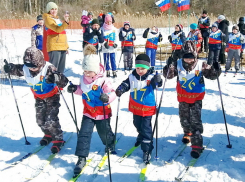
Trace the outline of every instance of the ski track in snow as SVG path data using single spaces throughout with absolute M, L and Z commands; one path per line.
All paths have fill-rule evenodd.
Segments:
M 231 72 L 225 78 L 222 72 L 220 79 L 223 100 L 231 143 L 233 147 L 229 149 L 225 147 L 228 144 L 221 105 L 217 81 L 215 81 L 205 79 L 206 89 L 206 94 L 203 101 L 202 118 L 204 129 L 203 138 L 212 140 L 209 146 L 204 152 L 205 155 L 199 159 L 194 168 L 191 169 L 188 176 L 186 176 L 185 181 L 224 181 L 229 182 L 244 181 L 245 177 L 244 170 L 245 172 L 245 124 L 244 89 L 245 79 L 244 75 L 239 74 L 234 78 Z M 12 93 L 6 73 L 1 79 L 0 84 L 0 108 L 1 112 L 0 119 L 0 171 L 7 166 L 5 165 L 17 160 L 38 146 L 39 141 L 43 135 L 35 120 L 35 112 L 33 96 L 23 78 L 12 77 L 14 85 L 15 92 L 27 138 L 31 145 L 24 145 L 25 141 L 24 138 Z M 152 182 L 173 181 L 180 173 L 191 158 L 190 155 L 191 148 L 187 147 L 181 156 L 172 165 L 164 165 L 164 161 L 168 159 L 179 146 L 183 133 L 179 120 L 178 113 L 178 106 L 176 90 L 176 78 L 167 81 L 160 112 L 158 120 L 159 124 L 158 154 L 159 160 L 155 161 L 153 160 L 146 173 L 146 182 Z M 117 182 L 134 182 L 138 180 L 142 164 L 142 152 L 140 148 L 136 149 L 130 157 L 125 159 L 122 163 L 116 162 L 127 150 L 133 146 L 136 140 L 137 133 L 132 121 L 132 114 L 128 111 L 129 91 L 121 97 L 117 138 L 121 138 L 116 146 L 117 151 L 117 155 L 111 155 L 112 179 Z M 77 158 L 74 154 L 76 146 L 76 132 L 74 124 L 69 114 L 62 98 L 59 116 L 61 126 L 63 130 L 67 132 L 65 136 L 71 132 L 74 132 L 72 139 L 66 145 L 51 163 L 34 181 L 56 182 L 62 182 L 67 181 L 72 177 L 74 168 Z M 0 30 L 0 66 L 2 71 L 3 61 L 5 58 L 9 61 L 15 63 L 22 63 L 23 54 L 26 48 L 30 46 L 30 30 L 21 29 L 19 30 Z M 79 84 L 79 77 L 82 73 L 81 62 L 83 58 L 82 47 L 82 37 L 81 30 L 68 30 L 68 37 L 70 50 L 67 56 L 65 75 L 75 84 Z M 13 182 L 24 181 L 35 171 L 50 154 L 51 144 L 38 153 L 15 167 L 0 172 L 0 179 Z M 96 178 L 92 177 L 93 170 L 103 155 L 104 147 L 95 129 L 94 130 L 90 151 L 91 156 L 96 151 L 101 150 L 77 181 L 82 182 L 104 182 L 109 181 L 109 171 L 107 165 L 101 170 Z M 75 99 L 78 122 L 78 126 L 80 129 L 83 107 L 81 97 L 75 95 Z M 115 126 L 117 107 L 117 99 L 111 104 L 113 115 L 111 123 L 114 132 Z M 136 29 L 137 38 L 135 45 L 143 45 L 145 42 L 142 37 L 143 29 Z M 118 76 L 113 83 L 115 89 L 126 77 L 122 71 L 118 71 Z M 73 108 L 71 96 L 64 88 L 63 94 L 73 114 Z M 167 42 L 168 29 L 160 29 L 163 33 L 164 38 L 163 42 Z M 158 88 L 158 103 L 162 92 L 162 88 Z M 121 52 L 118 48 L 117 57 L 117 65 Z M 160 73 L 160 62 L 157 60 L 157 67 Z M 137 48 L 137 51 L 143 51 L 145 48 Z M 154 125 L 155 115 L 152 120 L 152 125 Z M 153 159 L 155 155 L 155 148 L 152 154 Z

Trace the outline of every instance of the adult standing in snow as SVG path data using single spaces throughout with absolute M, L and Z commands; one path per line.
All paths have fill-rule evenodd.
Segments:
M 119 39 L 121 42 L 122 51 L 124 59 L 124 69 L 126 72 L 127 68 L 129 71 L 132 70 L 133 62 L 134 43 L 134 42 L 136 39 L 135 31 L 134 29 L 130 27 L 130 22 L 125 20 L 124 25 L 120 30 L 119 37 Z
M 24 76 L 27 82 L 30 87 L 35 99 L 36 117 L 36 121 L 38 125 L 41 129 L 45 136 L 40 140 L 40 145 L 44 146 L 49 144 L 52 140 L 53 145 L 51 148 L 52 153 L 56 153 L 60 151 L 65 141 L 63 139 L 63 132 L 60 125 L 58 116 L 60 104 L 60 95 L 57 87 L 63 88 L 67 85 L 68 79 L 61 73 L 57 72 L 57 69 L 51 63 L 44 61 L 43 52 L 35 47 L 31 47 L 26 49 L 25 53 L 23 58 L 24 64 L 9 64 L 4 66 L 5 73 L 10 73 L 11 75 Z
M 107 14 L 105 18 L 105 21 L 102 28 L 101 28 L 103 32 L 104 36 L 104 42 L 102 48 L 103 55 L 104 59 L 104 64 L 106 68 L 107 76 L 108 77 L 110 77 L 110 68 L 109 63 L 111 63 L 112 74 L 114 78 L 117 77 L 116 70 L 116 61 L 115 54 L 117 46 L 118 36 L 118 30 L 114 26 L 112 23 L 112 19 L 111 15 Z
M 38 15 L 37 18 L 37 23 L 36 25 L 32 27 L 31 36 L 31 46 L 38 48 L 40 50 L 42 50 L 43 46 L 43 28 L 44 22 L 42 16 L 43 15 Z
M 192 23 L 190 26 L 190 31 L 187 37 L 187 40 L 191 40 L 195 42 L 197 50 L 197 53 L 200 53 L 201 47 L 202 37 L 201 33 L 198 28 L 198 25 L 196 23 Z
M 199 28 L 201 32 L 203 39 L 202 43 L 201 44 L 201 53 L 204 49 L 204 52 L 207 52 L 208 48 L 208 41 L 209 33 L 210 19 L 207 14 L 207 11 L 205 10 L 203 10 L 203 14 L 202 15 L 199 19 L 198 22 Z
M 57 15 L 58 11 L 58 6 L 53 2 L 49 2 L 46 7 L 46 9 L 47 13 L 44 13 L 43 16 L 45 26 L 47 29 L 47 44 L 46 44 L 49 57 L 49 62 L 53 64 L 57 69 L 59 72 L 63 73 L 65 68 L 66 59 L 66 55 L 69 47 L 68 46 L 66 33 L 65 29 L 68 28 L 69 22 L 69 14 L 66 13 L 64 16 L 64 21 L 62 22 Z
M 178 60 L 177 67 L 173 65 L 169 62 L 163 69 L 163 74 L 167 79 L 171 79 L 177 76 L 177 86 L 176 88 L 179 105 L 179 112 L 180 122 L 184 132 L 184 135 L 181 142 L 188 144 L 187 143 L 191 142 L 192 146 L 191 156 L 194 158 L 198 158 L 203 150 L 203 140 L 202 136 L 203 130 L 203 126 L 201 118 L 202 103 L 205 93 L 205 87 L 204 80 L 203 76 L 208 79 L 213 80 L 217 78 L 217 72 L 219 76 L 221 74 L 221 70 L 218 62 L 216 62 L 211 66 L 206 63 L 202 61 L 197 59 L 197 51 L 196 47 L 195 42 L 191 41 L 186 41 L 182 48 L 183 53 L 183 58 Z
M 219 60 L 221 64 L 225 64 L 226 62 L 225 54 L 226 44 L 228 42 L 229 36 L 228 31 L 229 21 L 227 20 L 226 19 L 224 15 L 219 15 L 218 18 L 218 27 L 225 35 L 225 39 L 223 43 L 222 42 L 222 47 L 220 51 L 220 53 Z
M 175 30 L 172 34 L 168 36 L 168 39 L 172 46 L 172 48 L 173 60 L 172 60 L 174 65 L 177 66 L 177 60 L 182 58 L 182 54 L 181 49 L 183 44 L 186 40 L 186 37 L 184 32 L 183 31 L 183 26 L 180 24 L 179 24 L 175 26 Z
M 97 19 L 93 19 L 92 24 L 91 22 L 91 27 L 86 28 L 86 29 L 83 35 L 83 49 L 87 44 L 91 44 L 96 47 L 96 48 L 98 52 L 99 44 L 99 43 L 103 43 L 104 41 L 103 32 L 100 27 L 99 22 L 99 20 Z
M 157 43 L 162 41 L 162 36 L 160 32 L 158 32 L 158 28 L 155 26 L 154 25 L 151 29 L 149 28 L 146 29 L 143 34 L 143 38 L 145 38 L 147 39 L 145 49 L 146 47 L 146 53 L 149 57 L 151 61 L 151 66 L 154 72 L 155 68 L 155 65 L 156 53 L 158 45 L 159 44 Z

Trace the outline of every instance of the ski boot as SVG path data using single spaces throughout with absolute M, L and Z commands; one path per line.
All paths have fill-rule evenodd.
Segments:
M 116 71 L 113 71 L 112 74 L 113 74 L 113 78 L 116 78 L 117 76 Z
M 190 154 L 192 157 L 196 159 L 200 157 L 201 154 L 204 149 L 203 147 L 192 145 L 191 148 L 192 146 L 192 150 Z
M 41 146 L 45 146 L 49 144 L 52 140 L 52 137 L 50 135 L 46 135 L 46 133 L 43 138 L 40 140 L 40 144 Z
M 151 154 L 148 152 L 143 152 L 143 161 L 145 164 L 149 164 L 149 162 L 151 158 Z
M 86 164 L 86 157 L 78 157 L 78 160 L 74 169 L 74 175 L 75 177 L 80 174 L 83 168 Z
M 182 139 L 182 142 L 186 144 L 190 143 L 191 139 L 190 141 L 190 138 L 192 134 L 193 133 L 185 133 Z
M 106 77 L 110 77 L 110 71 L 106 71 Z
M 51 148 L 51 152 L 54 154 L 59 152 L 64 144 L 66 142 L 63 140 L 58 140 L 56 141 L 52 141 L 53 145 Z

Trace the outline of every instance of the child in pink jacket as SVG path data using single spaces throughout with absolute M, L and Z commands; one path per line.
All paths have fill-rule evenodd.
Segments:
M 105 77 L 105 69 L 100 63 L 99 57 L 96 53 L 96 48 L 92 45 L 88 44 L 83 51 L 85 56 L 82 65 L 84 71 L 84 75 L 82 75 L 80 81 L 80 85 L 72 85 L 68 86 L 68 92 L 77 94 L 82 96 L 84 106 L 82 122 L 80 131 L 78 137 L 76 151 L 75 153 L 78 157 L 78 161 L 74 170 L 74 174 L 77 175 L 79 174 L 86 163 L 86 157 L 88 157 L 89 153 L 90 146 L 94 125 L 96 125 L 97 131 L 104 145 L 106 145 L 106 131 L 107 133 L 107 141 L 108 147 L 110 151 L 114 150 L 114 135 L 111 128 L 110 123 L 110 118 L 112 115 L 110 104 L 116 97 L 115 91 L 112 89 L 112 85 L 109 78 Z M 104 109 L 105 111 L 105 119 L 104 116 Z

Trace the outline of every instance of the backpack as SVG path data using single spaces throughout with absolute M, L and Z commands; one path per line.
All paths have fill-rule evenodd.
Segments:
M 187 40 L 186 40 L 182 46 L 182 47 L 181 51 L 183 55 L 185 54 L 192 53 L 196 58 L 197 56 L 197 50 L 195 41 Z

